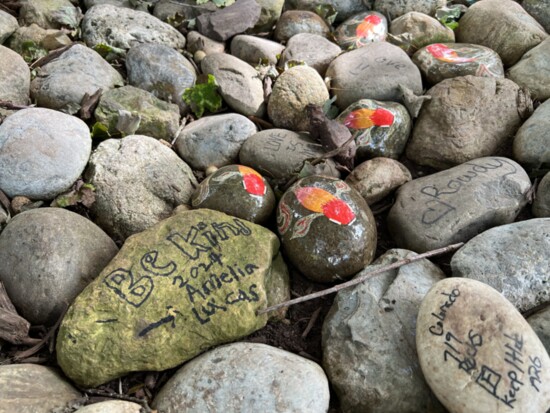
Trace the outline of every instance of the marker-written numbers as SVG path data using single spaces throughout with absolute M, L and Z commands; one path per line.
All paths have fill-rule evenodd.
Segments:
M 224 242 L 236 237 L 249 236 L 253 233 L 244 221 L 237 219 L 231 221 L 206 223 L 200 222 L 184 231 L 173 231 L 165 238 L 178 251 L 179 257 L 171 256 L 171 260 L 156 250 L 148 251 L 140 257 L 139 262 L 130 269 L 120 268 L 113 271 L 104 278 L 103 283 L 121 299 L 134 307 L 139 308 L 150 299 L 155 288 L 155 281 L 168 280 L 173 289 L 183 290 L 178 302 L 166 307 L 167 311 L 165 316 L 148 324 L 139 331 L 138 336 L 144 337 L 163 326 L 175 328 L 177 324 L 177 318 L 187 311 L 202 325 L 209 323 L 215 314 L 228 311 L 229 307 L 245 302 L 258 302 L 260 298 L 257 285 L 251 280 L 259 267 L 253 263 L 224 263 L 223 246 Z

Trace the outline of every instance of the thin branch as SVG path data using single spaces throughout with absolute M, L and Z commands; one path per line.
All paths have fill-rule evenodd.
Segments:
M 283 302 L 267 308 L 257 311 L 257 315 L 259 315 L 278 310 L 278 309 L 307 301 L 328 295 L 361 283 L 367 280 L 383 273 L 422 259 L 446 253 L 457 249 L 465 245 L 462 243 L 453 244 L 445 247 L 430 251 L 400 260 L 394 263 L 380 267 L 373 271 L 368 272 L 360 276 L 349 281 L 321 291 Z
M 22 105 L 13 103 L 9 101 L 0 100 L 0 107 L 5 109 L 12 110 L 17 110 L 29 108 L 36 106 L 34 105 Z

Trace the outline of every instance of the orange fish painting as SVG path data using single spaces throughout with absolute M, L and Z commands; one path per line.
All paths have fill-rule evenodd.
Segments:
M 256 196 L 262 196 L 266 194 L 267 189 L 262 176 L 257 172 L 253 169 L 245 166 L 239 165 L 238 168 L 243 180 L 243 185 L 246 191 L 250 194 Z
M 356 28 L 356 36 L 359 38 L 368 38 L 376 32 L 378 31 L 378 26 L 382 23 L 382 19 L 377 15 L 374 14 L 366 16 L 363 20 L 363 22 L 359 24 Z
M 344 125 L 349 128 L 356 129 L 367 129 L 373 126 L 384 127 L 389 127 L 393 124 L 394 118 L 394 114 L 389 110 L 382 108 L 373 109 L 363 108 L 351 112 L 347 115 L 344 121 Z
M 347 225 L 351 223 L 355 220 L 355 215 L 353 211 L 347 203 L 328 192 L 320 188 L 314 187 L 298 187 L 295 192 L 296 197 L 302 206 L 313 212 L 321 213 L 326 216 L 329 220 L 340 225 Z
M 475 60 L 474 58 L 459 57 L 456 51 L 443 44 L 437 43 L 425 47 L 426 49 L 432 56 L 438 60 L 449 63 L 462 63 L 471 62 Z

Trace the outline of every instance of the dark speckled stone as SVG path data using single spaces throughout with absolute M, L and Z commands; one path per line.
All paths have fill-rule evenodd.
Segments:
M 275 206 L 275 199 L 274 194 L 270 186 L 264 178 L 252 168 L 240 165 L 229 165 L 219 169 L 202 182 L 192 196 L 192 208 L 206 208 L 215 210 L 256 223 L 265 222 L 271 215 Z
M 311 176 L 300 180 L 287 191 L 280 200 L 277 211 L 278 230 L 287 257 L 306 277 L 319 282 L 335 282 L 349 278 L 369 264 L 373 259 L 377 241 L 375 221 L 371 211 L 361 195 L 347 184 L 339 179 L 321 176 Z

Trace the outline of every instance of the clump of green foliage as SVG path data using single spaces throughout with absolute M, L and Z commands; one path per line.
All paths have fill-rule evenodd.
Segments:
M 218 91 L 218 85 L 214 76 L 208 73 L 207 81 L 204 83 L 198 83 L 184 91 L 182 98 L 190 107 L 193 112 L 199 118 L 203 116 L 205 109 L 213 113 L 218 111 L 222 105 L 222 99 Z

